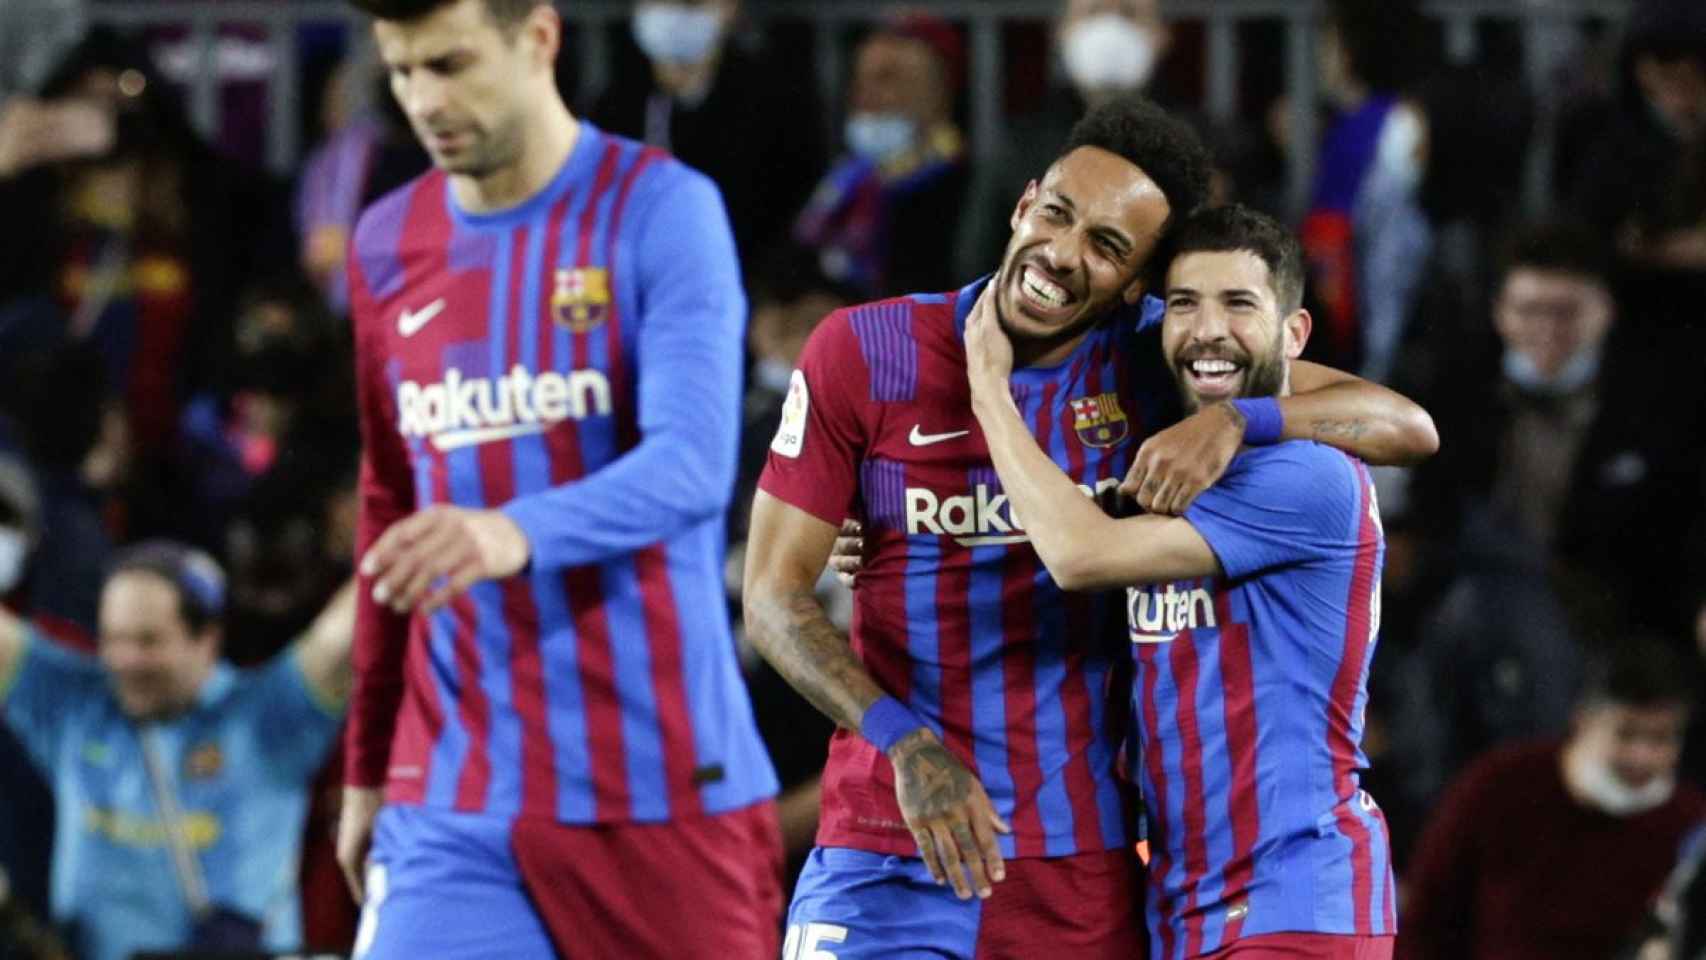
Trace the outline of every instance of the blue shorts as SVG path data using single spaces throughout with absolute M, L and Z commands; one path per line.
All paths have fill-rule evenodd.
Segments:
M 840 960 L 887 960 L 903 958 L 953 958 L 957 960 L 1031 960 L 1050 956 L 1089 960 L 1143 960 L 1147 955 L 1141 867 L 1130 850 L 1115 850 L 1048 859 L 1006 860 L 1006 876 L 987 901 L 958 899 L 950 886 L 936 884 L 921 860 L 843 848 L 818 848 L 812 852 L 798 881 L 789 914 L 783 960 L 807 960 L 829 954 Z
M 555 960 L 557 954 L 548 933 L 532 903 L 512 851 L 512 818 L 446 813 L 416 806 L 387 805 L 378 813 L 366 883 L 366 899 L 361 914 L 353 957 L 357 960 L 410 960 L 426 957 L 453 957 L 459 960 Z
M 357 936 L 355 960 L 499 960 L 605 960 L 667 960 L 683 956 L 768 960 L 778 953 L 782 850 L 774 801 L 765 801 L 735 810 L 658 822 L 590 826 L 452 812 L 405 805 L 383 807 L 376 824 L 367 885 L 368 895 Z

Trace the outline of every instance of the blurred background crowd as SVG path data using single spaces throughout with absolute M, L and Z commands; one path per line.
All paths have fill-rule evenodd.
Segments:
M 833 308 L 878 296 L 956 288 L 997 265 L 1013 205 L 1090 103 L 1138 89 L 1192 122 L 1217 154 L 1216 198 L 1262 208 L 1295 225 L 1311 258 L 1312 357 L 1398 388 L 1435 416 L 1443 449 L 1429 464 L 1379 478 L 1390 553 L 1368 715 L 1369 788 L 1389 817 L 1402 893 L 1401 956 L 1697 957 L 1703 933 L 1688 924 L 1706 805 L 1706 732 L 1693 709 L 1706 668 L 1706 3 L 1694 0 L 947 0 L 895 9 L 852 0 L 575 0 L 559 80 L 576 111 L 604 129 L 664 147 L 717 181 L 728 205 L 752 303 L 742 473 L 730 513 L 730 611 L 737 612 L 744 516 L 797 354 L 816 321 Z M 427 167 L 388 92 L 361 24 L 335 3 L 154 3 L 149 0 L 7 0 L 0 4 L 0 599 L 54 642 L 91 652 L 106 644 L 104 586 L 111 560 L 129 544 L 168 537 L 216 556 L 226 571 L 222 655 L 237 666 L 264 663 L 305 630 L 351 572 L 357 454 L 344 261 L 362 207 Z M 0 732 L 0 956 L 57 956 L 50 888 L 53 793 L 22 745 Z M 785 785 L 784 819 L 791 855 L 809 847 L 828 723 L 749 656 L 753 698 Z M 336 758 L 312 786 L 299 865 L 303 944 L 341 952 L 353 942 L 355 912 L 330 860 Z

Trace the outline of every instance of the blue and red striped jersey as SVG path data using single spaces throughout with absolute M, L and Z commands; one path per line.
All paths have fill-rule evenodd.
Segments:
M 1133 711 L 1142 746 L 1141 776 L 1152 855 L 1148 907 L 1155 960 L 1179 960 L 1215 950 L 1244 936 L 1280 932 L 1380 935 L 1395 933 L 1394 897 L 1385 820 L 1359 782 L 1367 674 L 1377 639 L 1383 539 L 1372 482 L 1365 466 L 1339 450 L 1307 442 L 1289 442 L 1241 452 L 1218 483 L 1196 500 L 1184 515 L 1217 555 L 1225 576 L 1128 589 L 1128 623 L 1136 666 Z
M 574 823 L 651 821 L 736 808 L 775 794 L 776 781 L 752 718 L 725 612 L 722 519 L 735 469 L 745 303 L 721 197 L 707 179 L 665 155 L 582 124 L 576 146 L 551 184 L 508 211 L 477 215 L 459 209 L 445 174 L 433 171 L 375 203 L 359 222 L 350 266 L 363 440 L 360 551 L 407 513 L 432 504 L 502 509 L 527 533 L 532 559 L 522 575 L 476 586 L 431 617 L 396 617 L 361 594 L 347 772 L 350 784 L 386 785 L 388 801 Z
M 1114 770 L 1129 693 L 1117 595 L 1067 594 L 1055 587 L 1004 495 L 971 407 L 963 341 L 964 322 L 986 279 L 955 293 L 886 300 L 833 313 L 816 328 L 802 355 L 760 485 L 764 491 L 828 523 L 861 517 L 868 555 L 856 592 L 850 642 L 879 685 L 911 706 L 980 780 L 1014 833 L 1000 839 L 1005 857 L 1043 857 L 1114 848 L 1129 841 L 1133 806 Z M 1138 311 L 1125 311 L 1094 329 L 1070 357 L 1056 367 L 1015 370 L 1014 395 L 1042 447 L 1088 494 L 1111 502 L 1140 440 L 1175 417 L 1174 387 L 1159 362 L 1154 311 L 1141 331 Z M 917 855 L 896 805 L 891 762 L 862 738 L 843 729 L 830 742 L 818 843 L 899 855 Z

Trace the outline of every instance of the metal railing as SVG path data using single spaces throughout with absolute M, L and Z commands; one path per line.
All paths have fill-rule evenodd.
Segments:
M 304 24 L 338 22 L 360 30 L 364 18 L 339 0 L 178 0 L 133 5 L 120 0 L 95 0 L 90 13 L 95 21 L 125 27 L 186 26 L 196 55 L 188 84 L 190 117 L 205 134 L 216 135 L 220 124 L 218 54 L 220 29 L 228 24 L 264 29 L 274 66 L 268 81 L 267 160 L 276 172 L 292 170 L 302 151 L 297 120 L 301 91 L 299 30 Z M 1322 0 L 1162 0 L 1168 19 L 1201 22 L 1205 38 L 1204 110 L 1223 120 L 1238 114 L 1242 55 L 1239 25 L 1252 21 L 1281 21 L 1285 27 L 1285 87 L 1291 109 L 1293 160 L 1289 177 L 1289 198 L 1295 209 L 1306 203 L 1315 156 L 1316 97 L 1315 38 Z M 1507 21 L 1519 24 L 1530 85 L 1540 92 L 1582 23 L 1590 19 L 1620 23 L 1628 14 L 1629 0 L 1424 0 L 1423 12 L 1443 23 L 1448 54 L 1456 62 L 1475 59 L 1479 21 Z M 1002 93 L 1005 59 L 1001 28 L 1009 21 L 1048 21 L 1059 11 L 1061 0 L 909 0 L 908 6 L 925 8 L 963 24 L 968 38 L 969 139 L 975 156 L 989 157 L 1003 133 Z M 883 15 L 890 4 L 869 0 L 747 0 L 747 15 L 760 26 L 772 19 L 804 20 L 815 24 L 816 82 L 824 105 L 840 104 L 848 67 L 845 40 L 848 32 Z M 577 39 L 582 90 L 600 90 L 610 77 L 612 58 L 607 27 L 630 16 L 631 0 L 557 0 Z M 1545 193 L 1547 111 L 1543 102 L 1541 135 L 1530 173 L 1530 200 L 1535 201 Z

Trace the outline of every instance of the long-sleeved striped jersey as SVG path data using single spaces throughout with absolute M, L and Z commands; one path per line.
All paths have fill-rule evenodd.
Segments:
M 389 801 L 575 823 L 656 821 L 738 808 L 775 794 L 776 781 L 753 721 L 724 610 L 722 518 L 735 468 L 744 301 L 725 211 L 711 182 L 667 156 L 584 124 L 560 174 L 534 197 L 507 211 L 475 216 L 458 208 L 445 175 L 434 170 L 374 204 L 356 229 L 351 278 L 364 449 L 359 547 L 363 552 L 390 524 L 433 503 L 504 510 L 528 536 L 532 559 L 521 575 L 475 587 L 431 617 L 399 618 L 364 597 L 359 608 L 347 775 L 353 785 L 386 785 Z

